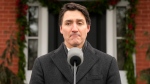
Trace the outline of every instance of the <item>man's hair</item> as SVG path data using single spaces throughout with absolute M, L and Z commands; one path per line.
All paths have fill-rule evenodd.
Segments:
M 62 25 L 62 20 L 65 12 L 69 10 L 70 11 L 78 10 L 79 11 L 84 15 L 86 22 L 88 25 L 91 25 L 91 20 L 89 16 L 89 14 L 86 7 L 83 6 L 79 4 L 73 3 L 67 3 L 66 5 L 65 3 L 61 9 L 60 13 L 59 14 L 59 26 Z

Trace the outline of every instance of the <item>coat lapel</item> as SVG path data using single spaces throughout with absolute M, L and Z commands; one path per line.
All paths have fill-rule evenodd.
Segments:
M 64 48 L 63 43 L 55 52 L 54 50 L 54 54 L 56 55 L 52 56 L 52 60 L 53 60 L 55 64 L 61 72 L 66 78 L 70 83 L 73 83 L 73 74 L 71 69 L 68 63 L 67 62 L 67 55 Z M 92 67 L 98 60 L 98 58 L 99 57 L 95 56 L 95 52 L 92 46 L 88 43 L 87 42 L 87 46 L 86 49 L 83 50 L 84 56 L 84 60 L 82 65 L 78 67 L 77 74 L 76 83 L 78 83 L 81 78 L 82 80 L 82 76 L 83 78 L 85 74 L 86 76 L 86 72 L 87 74 L 88 72 Z
M 83 51 L 84 55 L 84 60 L 82 65 L 78 67 L 77 74 L 77 79 L 76 83 L 80 81 L 79 80 L 83 77 L 84 77 L 84 76 L 92 67 L 98 60 L 98 58 L 99 57 L 95 56 L 95 52 L 92 47 L 88 42 L 87 45 L 87 46 L 85 50 Z
M 63 44 L 53 53 L 56 54 L 52 57 L 52 61 L 53 60 L 55 64 L 61 72 L 66 78 L 71 84 L 73 81 L 73 76 L 72 71 L 68 63 L 67 62 L 67 56 L 65 51 L 64 48 Z

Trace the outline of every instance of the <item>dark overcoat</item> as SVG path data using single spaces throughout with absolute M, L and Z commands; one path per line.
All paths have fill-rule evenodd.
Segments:
M 83 51 L 84 55 L 84 60 L 82 65 L 78 67 L 77 73 L 76 84 L 121 84 L 119 72 L 117 63 L 114 57 L 111 56 L 98 50 L 94 48 L 87 42 L 86 46 Z M 35 60 L 30 81 L 30 84 L 73 84 L 73 72 L 68 63 L 67 62 L 67 55 L 66 50 L 63 43 L 62 43 L 59 48 L 45 55 L 40 57 Z

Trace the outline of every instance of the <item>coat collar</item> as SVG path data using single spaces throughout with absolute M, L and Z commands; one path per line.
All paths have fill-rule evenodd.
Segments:
M 77 78 L 76 83 L 80 81 L 80 79 L 83 79 L 81 78 L 85 76 L 83 75 L 87 75 L 85 74 L 88 73 L 88 72 L 92 67 L 98 60 L 98 57 L 94 54 L 96 54 L 93 47 L 90 45 L 91 44 L 87 42 L 87 46 L 83 48 L 85 49 L 83 50 L 84 56 L 84 60 L 82 65 L 78 67 L 77 76 Z
M 54 51 L 54 56 L 53 54 L 52 59 L 55 64 L 61 72 L 66 78 L 71 84 L 73 80 L 73 76 L 72 71 L 68 63 L 67 62 L 67 55 L 63 45 L 63 43 L 62 43 L 59 48 Z
M 68 50 L 67 52 L 66 48 L 63 43 L 62 43 L 60 47 L 56 50 L 55 49 L 54 54 L 56 55 L 52 56 L 52 60 L 53 60 L 55 64 L 62 73 L 70 83 L 73 83 L 73 74 L 71 69 L 68 63 L 67 62 L 67 56 Z M 77 78 L 76 83 L 80 81 L 79 80 L 83 77 L 84 77 L 84 76 L 92 67 L 96 62 L 98 59 L 96 55 L 95 54 L 94 48 L 86 41 L 83 48 L 84 58 L 83 64 L 82 65 L 78 67 L 77 74 Z

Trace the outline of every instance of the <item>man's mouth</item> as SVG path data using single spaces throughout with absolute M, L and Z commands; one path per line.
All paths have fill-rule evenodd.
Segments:
M 71 34 L 70 37 L 75 36 L 81 36 L 78 34 Z

